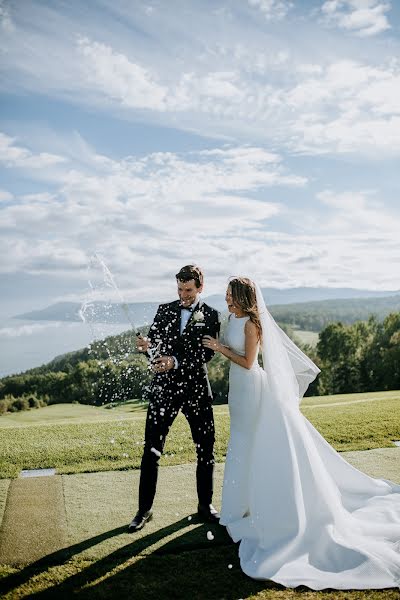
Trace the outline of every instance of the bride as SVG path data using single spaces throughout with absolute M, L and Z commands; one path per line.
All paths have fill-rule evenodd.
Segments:
M 374 479 L 352 467 L 336 452 L 300 412 L 299 403 L 308 386 L 317 376 L 319 369 L 280 329 L 266 308 L 260 288 L 247 278 L 232 278 L 228 286 L 226 297 L 230 316 L 223 344 L 210 336 L 203 337 L 203 345 L 221 353 L 231 361 L 229 384 L 230 437 L 226 459 L 220 523 L 226 526 L 234 542 L 240 541 L 239 553 L 242 570 L 254 579 L 269 579 L 288 587 L 304 585 L 315 590 L 327 588 L 342 589 L 378 589 L 400 586 L 400 486 L 386 480 Z M 258 350 L 262 349 L 263 369 L 258 364 Z

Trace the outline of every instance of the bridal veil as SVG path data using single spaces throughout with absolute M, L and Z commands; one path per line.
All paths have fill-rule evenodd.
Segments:
M 299 403 L 308 386 L 317 376 L 319 369 L 281 330 L 267 309 L 260 288 L 256 284 L 257 302 L 261 322 L 263 363 L 260 414 L 254 433 L 250 469 L 249 498 L 249 515 L 228 524 L 227 528 L 233 539 L 240 542 L 239 555 L 243 572 L 256 579 L 269 579 L 289 587 L 304 585 L 316 590 L 327 588 L 342 589 L 378 589 L 400 586 L 400 486 L 389 481 L 372 478 L 354 468 L 337 453 L 300 412 Z

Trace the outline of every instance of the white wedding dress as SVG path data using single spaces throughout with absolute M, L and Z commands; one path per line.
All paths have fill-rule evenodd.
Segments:
M 250 371 L 231 362 L 229 385 L 230 437 L 226 459 L 220 523 L 226 526 L 234 542 L 240 541 L 239 553 L 242 570 L 252 578 L 272 580 L 287 587 L 306 586 L 315 590 L 327 588 L 342 589 L 378 589 L 400 586 L 400 486 L 389 481 L 374 479 L 352 467 L 335 451 L 300 412 L 299 401 L 309 382 L 318 374 L 318 368 L 289 341 L 282 343 L 284 335 L 264 306 L 264 323 L 270 320 L 263 330 L 263 369 L 256 360 Z M 231 315 L 223 342 L 239 355 L 244 355 L 244 327 L 248 317 L 238 318 Z M 301 360 L 315 371 L 307 378 L 298 366 Z M 266 355 L 272 352 L 272 360 Z

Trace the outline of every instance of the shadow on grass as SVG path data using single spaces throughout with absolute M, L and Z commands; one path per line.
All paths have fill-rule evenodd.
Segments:
M 105 540 L 126 533 L 126 527 L 120 527 L 98 535 L 46 556 L 21 570 L 0 580 L 0 594 L 6 594 L 26 583 L 31 591 L 28 597 L 43 598 L 120 598 L 129 597 L 148 600 L 164 598 L 218 600 L 222 598 L 239 598 L 266 588 L 266 582 L 256 582 L 245 577 L 240 569 L 237 554 L 237 548 L 230 539 L 224 528 L 204 524 L 183 533 L 163 545 L 150 554 L 141 554 L 147 549 L 188 526 L 187 517 L 137 540 L 132 533 L 132 542 L 100 559 L 84 563 L 71 568 L 65 569 L 65 578 L 60 582 L 60 572 L 55 578 L 54 586 L 48 587 L 49 574 L 45 575 L 50 567 L 62 566 L 85 550 Z M 206 536 L 208 530 L 213 530 L 214 538 L 211 543 Z M 40 583 L 42 573 L 44 584 Z M 41 591 L 42 586 L 48 588 Z

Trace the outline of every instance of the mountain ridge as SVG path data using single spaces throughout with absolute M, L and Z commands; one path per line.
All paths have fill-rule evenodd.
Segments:
M 359 301 L 361 305 L 374 300 L 378 303 L 390 304 L 390 300 L 385 302 L 385 298 L 392 298 L 395 307 L 400 296 L 400 291 L 384 291 L 358 290 L 351 288 L 310 288 L 301 287 L 284 289 L 276 288 L 262 288 L 263 295 L 267 304 L 274 313 L 276 308 L 282 311 L 293 306 L 293 309 L 310 310 L 321 307 L 323 302 L 326 307 L 331 302 L 336 304 Z M 151 322 L 159 304 L 158 302 L 134 302 L 122 304 L 97 301 L 85 305 L 84 314 L 86 322 L 97 323 L 135 323 L 139 326 Z M 81 314 L 82 304 L 75 302 L 57 302 L 43 309 L 36 310 L 14 316 L 15 319 L 42 321 L 78 322 L 83 320 Z M 206 302 L 220 311 L 226 311 L 225 295 L 215 294 L 204 298 Z

